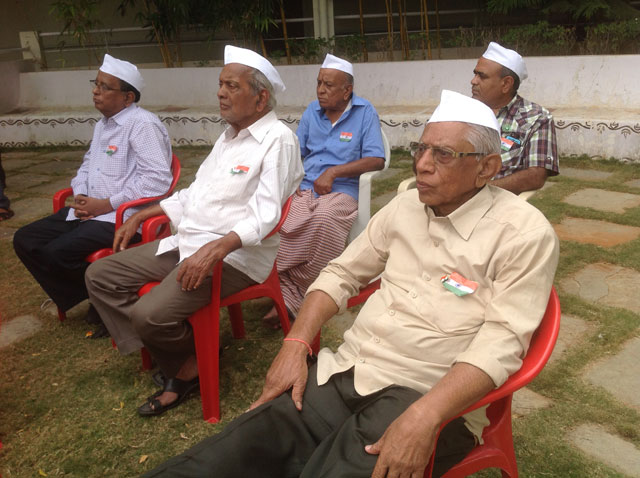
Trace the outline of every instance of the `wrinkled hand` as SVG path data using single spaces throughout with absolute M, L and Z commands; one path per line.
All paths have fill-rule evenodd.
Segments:
M 314 182 L 314 191 L 319 195 L 328 194 L 332 192 L 332 187 L 335 177 L 332 172 L 332 168 L 327 168 Z
M 438 426 L 429 426 L 426 422 L 424 416 L 416 412 L 415 408 L 410 407 L 397 418 L 387 429 L 381 438 L 375 444 L 365 446 L 366 453 L 379 455 L 372 474 L 372 478 L 383 478 L 387 477 L 400 478 L 422 478 L 433 452 Z
M 124 250 L 128 245 L 133 236 L 136 234 L 141 222 L 134 213 L 134 215 L 127 219 L 116 231 L 114 235 L 114 239 L 112 248 L 114 253 Z
M 275 398 L 292 388 L 292 399 L 298 411 L 302 409 L 302 400 L 308 375 L 308 369 L 306 360 L 307 350 L 303 343 L 287 341 L 283 345 L 271 365 L 267 374 L 264 387 L 260 396 L 250 407 L 251 410 Z
M 176 280 L 181 283 L 181 286 L 184 291 L 191 291 L 197 289 L 208 275 L 212 273 L 214 265 L 228 254 L 223 248 L 220 240 L 214 240 L 204 245 L 180 264 Z
M 109 199 L 99 199 L 80 194 L 74 197 L 74 202 L 69 206 L 75 210 L 74 215 L 81 219 L 88 219 L 105 214 L 113 210 Z

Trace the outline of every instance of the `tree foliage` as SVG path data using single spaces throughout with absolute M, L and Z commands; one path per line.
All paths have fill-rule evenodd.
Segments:
M 626 19 L 640 15 L 640 10 L 631 6 L 629 0 L 486 0 L 487 9 L 490 13 L 503 14 L 508 14 L 518 10 L 537 8 L 546 14 L 560 13 L 563 14 L 570 14 L 574 20 L 591 20 L 597 18 L 608 20 L 615 20 Z

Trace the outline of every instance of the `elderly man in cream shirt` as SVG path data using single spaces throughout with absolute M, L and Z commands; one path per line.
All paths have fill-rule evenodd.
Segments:
M 274 112 L 275 94 L 283 92 L 285 88 L 277 71 L 268 61 L 253 51 L 227 45 L 225 49 L 225 65 L 220 74 L 218 96 L 221 115 L 229 125 L 199 169 L 191 186 L 174 194 L 169 198 L 132 216 L 117 232 L 113 249 L 122 251 L 96 263 L 87 270 L 86 281 L 90 297 L 122 354 L 132 353 L 145 345 L 164 374 L 163 388 L 148 398 L 138 411 L 141 416 L 159 415 L 181 403 L 190 393 L 198 388 L 198 375 L 192 328 L 186 321 L 192 313 L 210 302 L 212 267 L 219 261 L 223 261 L 222 297 L 266 279 L 272 269 L 279 243 L 278 235 L 264 239 L 279 221 L 283 204 L 299 185 L 303 172 L 298 141 L 293 133 L 278 120 Z M 178 232 L 166 239 L 130 249 L 122 250 L 144 220 L 164 212 Z M 149 281 L 162 281 L 149 293 L 138 299 L 137 290 Z
M 494 113 L 482 102 L 445 90 L 440 104 L 426 126 L 420 141 L 412 145 L 418 188 L 399 195 L 373 217 L 364 232 L 336 259 L 330 262 L 309 289 L 297 319 L 270 368 L 262 394 L 249 411 L 232 422 L 220 435 L 209 438 L 146 475 L 152 477 L 234 476 L 365 478 L 422 476 L 430 458 L 438 428 L 519 370 L 531 337 L 543 317 L 558 260 L 559 242 L 550 224 L 537 209 L 507 191 L 487 184 L 501 167 L 499 130 Z M 309 344 L 325 322 L 346 306 L 347 299 L 380 274 L 382 287 L 367 300 L 337 351 L 321 350 L 317 364 L 308 369 Z M 483 408 L 445 425 L 436 448 L 434 476 L 440 476 L 472 450 L 487 422 Z

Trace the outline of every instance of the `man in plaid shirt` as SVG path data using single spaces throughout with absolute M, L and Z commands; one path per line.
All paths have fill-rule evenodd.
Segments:
M 501 129 L 502 170 L 494 178 L 492 184 L 508 190 L 516 194 L 541 188 L 549 175 L 557 175 L 559 171 L 555 129 L 552 116 L 548 110 L 519 96 L 517 91 L 521 81 L 527 78 L 527 71 L 523 59 L 517 52 L 505 48 L 492 41 L 474 69 L 474 76 L 471 81 L 472 89 L 472 97 L 481 101 L 494 110 Z

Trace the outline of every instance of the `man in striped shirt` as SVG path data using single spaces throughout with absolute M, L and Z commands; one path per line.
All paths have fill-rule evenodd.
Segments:
M 369 102 L 353 93 L 353 66 L 348 62 L 328 53 L 317 77 L 317 101 L 312 102 L 303 114 L 297 132 L 304 164 L 305 176 L 293 200 L 289 214 L 281 230 L 281 243 L 277 258 L 277 267 L 284 299 L 291 316 L 295 317 L 308 287 L 330 260 L 338 256 L 344 249 L 349 232 L 357 216 L 359 176 L 368 171 L 382 169 L 384 165 L 384 151 L 377 112 Z M 266 325 L 278 328 L 280 322 L 274 307 L 264 318 Z
M 502 169 L 491 183 L 517 194 L 542 188 L 548 176 L 557 175 L 559 171 L 555 129 L 552 116 L 548 110 L 519 96 L 517 92 L 520 82 L 527 78 L 527 71 L 523 59 L 517 52 L 505 48 L 493 41 L 477 63 L 471 83 L 472 87 L 472 97 L 481 101 L 494 110 L 501 129 L 501 145 Z

